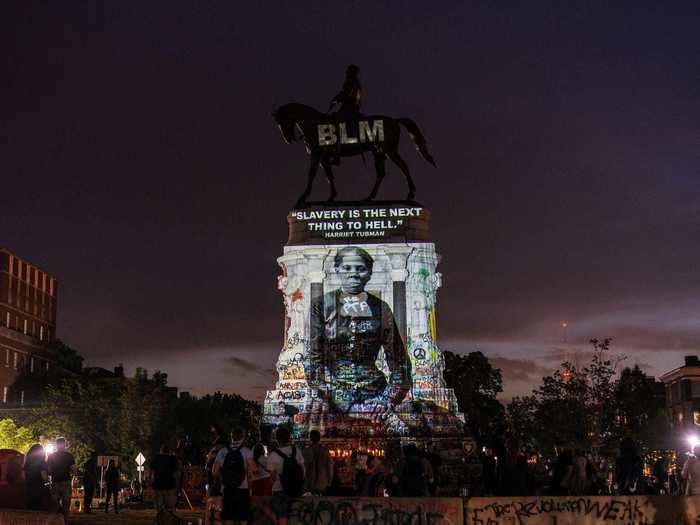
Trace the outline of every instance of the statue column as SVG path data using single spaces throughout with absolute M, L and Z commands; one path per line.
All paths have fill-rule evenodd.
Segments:
M 398 247 L 387 247 L 384 251 L 388 255 L 391 266 L 391 274 L 393 285 L 393 312 L 396 323 L 404 343 L 407 341 L 407 320 L 406 297 L 406 281 L 408 277 L 408 272 L 407 268 L 409 256 L 414 249 L 410 247 Z
M 307 275 L 310 282 L 310 303 L 312 309 L 317 306 L 323 307 L 323 295 L 324 293 L 323 284 L 326 274 L 323 268 L 325 259 L 328 253 L 327 250 L 319 250 L 319 254 L 307 255 L 304 256 L 307 269 Z

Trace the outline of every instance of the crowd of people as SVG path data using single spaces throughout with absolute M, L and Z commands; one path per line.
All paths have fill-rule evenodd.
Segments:
M 390 468 L 377 456 L 353 453 L 350 460 L 352 487 L 339 483 L 337 470 L 328 448 L 321 443 L 321 435 L 316 429 L 310 432 L 308 446 L 293 444 L 289 428 L 281 425 L 276 431 L 269 447 L 261 442 L 250 446 L 243 431 L 234 429 L 229 439 L 218 427 L 213 428 L 215 439 L 206 461 L 207 485 L 206 523 L 234 523 L 251 521 L 251 496 L 271 496 L 270 518 L 283 525 L 288 514 L 291 499 L 305 495 L 426 497 L 435 493 L 435 472 L 437 456 L 422 453 L 414 443 L 403 447 L 402 456 L 395 468 Z
M 33 444 L 25 456 L 24 470 L 27 501 L 27 508 L 31 510 L 48 510 L 54 507 L 63 514 L 66 521 L 69 512 L 72 494 L 72 480 L 77 474 L 77 467 L 73 455 L 66 450 L 66 440 L 60 437 L 55 444 L 56 449 L 52 454 L 48 455 L 41 444 Z
M 66 524 L 71 510 L 71 502 L 74 498 L 75 481 L 79 479 L 79 473 L 74 456 L 67 449 L 67 442 L 63 437 L 55 440 L 55 450 L 49 450 L 38 443 L 31 446 L 23 459 L 25 507 L 30 510 L 56 512 L 63 513 Z M 103 473 L 103 482 L 105 502 L 104 511 L 109 513 L 110 505 L 116 514 L 119 510 L 119 501 L 123 494 L 122 474 L 115 459 L 110 459 Z M 83 503 L 82 508 L 85 513 L 92 513 L 94 495 L 101 484 L 97 468 L 97 457 L 94 455 L 86 461 L 81 470 Z M 130 491 L 134 494 L 141 494 L 140 486 L 136 481 Z
M 317 430 L 311 430 L 307 444 L 294 443 L 289 428 L 281 425 L 266 443 L 253 441 L 240 427 L 229 434 L 213 426 L 213 444 L 206 457 L 206 523 L 251 522 L 251 496 L 271 496 L 271 503 L 265 510 L 275 522 L 284 525 L 292 498 L 308 495 L 383 497 L 428 497 L 436 494 L 440 469 L 440 458 L 410 443 L 402 447 L 400 457 L 388 458 L 356 452 L 336 462 Z M 700 445 L 676 468 L 671 468 L 668 456 L 659 456 L 651 469 L 646 469 L 634 441 L 626 437 L 620 444 L 618 457 L 612 462 L 574 448 L 560 447 L 553 462 L 531 461 L 514 443 L 481 451 L 479 485 L 470 495 L 501 496 L 539 496 L 652 495 L 700 495 Z M 63 513 L 67 523 L 73 492 L 73 481 L 78 473 L 74 456 L 68 451 L 65 439 L 60 438 L 55 441 L 55 450 L 50 454 L 39 444 L 32 445 L 24 459 L 24 478 L 27 508 L 33 510 L 55 510 Z M 181 481 L 182 461 L 164 444 L 159 453 L 150 459 L 148 482 L 152 490 L 158 523 L 173 523 Z M 92 456 L 84 465 L 82 471 L 84 512 L 91 512 L 94 494 L 102 479 L 104 490 L 104 512 L 119 512 L 119 497 L 122 486 L 122 476 L 117 462 L 112 458 L 100 477 L 97 472 L 96 456 Z M 142 499 L 142 487 L 135 481 L 131 494 Z
M 613 462 L 602 456 L 571 447 L 559 446 L 556 458 L 550 462 L 539 458 L 530 465 L 527 455 L 520 453 L 516 446 L 485 450 L 481 458 L 483 468 L 482 483 L 478 494 L 490 496 L 538 496 L 542 495 L 563 496 L 646 495 L 700 495 L 700 446 L 695 448 L 694 453 L 680 460 L 677 467 L 673 465 L 668 455 L 662 455 L 656 458 L 650 468 L 645 469 L 645 463 L 633 439 L 628 437 L 620 442 L 617 456 Z

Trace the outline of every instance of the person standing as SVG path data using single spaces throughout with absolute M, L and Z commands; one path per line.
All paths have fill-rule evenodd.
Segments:
M 160 449 L 160 453 L 155 456 L 151 463 L 151 468 L 153 472 L 153 476 L 152 487 L 154 491 L 154 496 L 156 511 L 156 522 L 160 525 L 171 521 L 170 517 L 174 514 L 176 507 L 177 497 L 176 493 L 178 469 L 179 464 L 176 457 L 170 453 L 170 449 L 167 444 L 163 444 Z
M 207 479 L 206 487 L 207 493 L 205 517 L 205 525 L 219 522 L 221 518 L 222 504 L 222 494 L 220 480 L 213 475 L 213 467 L 216 457 L 221 449 L 225 447 L 229 444 L 229 438 L 218 423 L 213 423 L 210 428 L 214 438 L 212 446 L 206 457 L 205 468 Z
M 333 477 L 333 461 L 327 448 L 320 443 L 321 435 L 318 430 L 312 430 L 309 435 L 311 443 L 310 446 L 303 450 L 303 454 L 306 474 L 306 491 L 316 495 L 324 495 L 331 485 Z
M 251 509 L 250 492 L 248 482 L 248 465 L 253 459 L 252 451 L 245 445 L 246 432 L 240 428 L 235 428 L 231 434 L 231 444 L 221 449 L 217 455 L 213 469 L 214 476 L 220 478 L 223 490 L 223 498 L 222 521 L 224 525 L 229 525 L 237 522 L 244 525 L 251 520 Z
M 56 440 L 56 451 L 48 457 L 48 470 L 51 478 L 53 494 L 59 506 L 60 511 L 64 516 L 64 521 L 67 522 L 70 508 L 72 493 L 72 478 L 77 475 L 77 467 L 73 455 L 66 450 L 67 447 L 65 438 L 61 437 Z
M 685 463 L 680 476 L 686 481 L 686 495 L 695 496 L 700 494 L 700 445 L 696 445 L 693 450 L 694 455 L 690 456 Z
M 27 504 L 27 509 L 32 510 L 48 510 L 50 497 L 47 485 L 48 481 L 48 466 L 45 457 L 45 451 L 41 444 L 38 443 L 31 446 L 24 459 L 24 467 L 26 488 Z
M 569 495 L 575 495 L 579 496 L 584 495 L 588 495 L 589 488 L 591 481 L 589 478 L 588 460 L 584 453 L 580 449 L 575 452 L 572 476 L 571 475 L 569 486 Z
M 249 464 L 249 479 L 252 496 L 272 496 L 272 480 L 267 465 L 268 456 L 266 454 L 264 443 L 257 443 L 253 449 L 253 459 Z
M 616 459 L 615 468 L 615 480 L 618 486 L 618 493 L 621 495 L 638 495 L 645 492 L 642 490 L 643 462 L 637 452 L 637 448 L 636 444 L 632 438 L 626 437 L 620 442 L 620 456 Z
M 84 495 L 83 510 L 84 513 L 91 513 L 91 507 L 94 494 L 98 484 L 97 468 L 95 455 L 93 454 L 84 465 L 83 480 Z
M 279 521 L 280 525 L 285 525 L 288 520 L 291 498 L 302 495 L 304 483 L 304 460 L 302 452 L 291 443 L 291 431 L 286 425 L 277 428 L 275 435 L 278 446 L 268 457 L 268 468 L 273 479 L 271 508 Z
M 114 459 L 110 459 L 105 474 L 106 493 L 105 506 L 105 511 L 107 514 L 110 500 L 113 496 L 114 513 L 118 513 L 118 497 L 120 485 L 120 472 Z
M 567 448 L 563 448 L 556 459 L 550 484 L 550 494 L 554 496 L 564 496 L 569 494 L 570 484 L 574 469 L 574 459 L 572 451 Z
M 404 447 L 404 459 L 400 468 L 399 477 L 402 497 L 429 497 L 429 484 L 432 479 L 432 473 L 430 469 L 430 463 L 421 457 L 418 449 L 415 444 L 409 444 Z

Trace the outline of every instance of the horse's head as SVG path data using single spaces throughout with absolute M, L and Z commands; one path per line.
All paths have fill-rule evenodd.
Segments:
M 295 129 L 298 126 L 303 127 L 302 121 L 307 120 L 318 120 L 324 115 L 309 106 L 301 104 L 291 103 L 281 106 L 273 111 L 272 115 L 282 135 L 284 141 L 289 144 L 298 140 Z
M 283 106 L 273 111 L 272 116 L 278 127 L 285 143 L 289 144 L 296 141 L 297 139 L 295 131 L 296 121 L 286 110 L 286 106 Z

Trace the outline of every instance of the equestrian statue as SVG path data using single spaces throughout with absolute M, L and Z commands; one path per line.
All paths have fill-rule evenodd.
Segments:
M 296 103 L 286 104 L 273 111 L 273 117 L 279 128 L 284 140 L 287 144 L 303 139 L 310 161 L 307 184 L 305 190 L 296 203 L 297 207 L 305 207 L 320 163 L 323 168 L 331 189 L 328 202 L 334 201 L 337 195 L 332 166 L 340 163 L 340 158 L 360 155 L 369 152 L 373 155 L 376 174 L 376 179 L 371 192 L 365 201 L 374 200 L 385 174 L 386 156 L 396 164 L 405 176 L 409 189 L 407 201 L 414 201 L 415 188 L 408 166 L 398 153 L 401 125 L 407 130 L 418 151 L 423 158 L 435 167 L 435 162 L 428 150 L 426 140 L 413 120 L 406 118 L 394 118 L 376 115 L 366 116 L 360 113 L 362 90 L 359 80 L 359 67 L 350 64 L 347 69 L 343 88 L 332 100 L 328 113 L 323 113 L 311 107 Z M 302 134 L 298 138 L 297 130 Z M 339 106 L 338 111 L 332 110 Z

